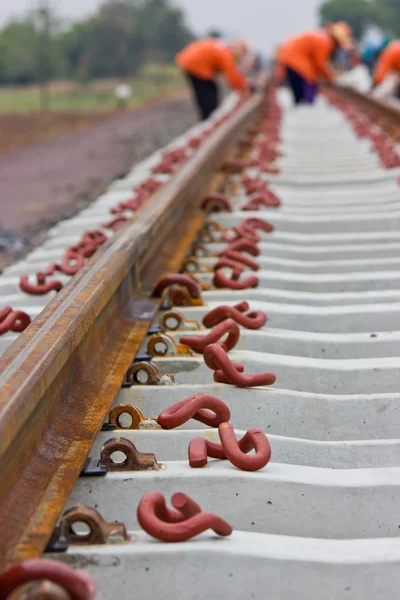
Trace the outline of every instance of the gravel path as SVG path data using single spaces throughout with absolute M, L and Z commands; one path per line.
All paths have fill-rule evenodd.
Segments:
M 195 121 L 195 114 L 189 99 L 175 99 L 165 103 L 108 119 L 85 130 L 66 134 L 52 141 L 23 148 L 0 158 L 0 263 L 9 262 L 10 251 L 20 251 L 23 246 L 26 250 L 39 242 L 47 230 L 61 219 L 72 216 L 99 196 L 111 181 L 128 171 L 135 162 L 144 158 L 190 127 Z

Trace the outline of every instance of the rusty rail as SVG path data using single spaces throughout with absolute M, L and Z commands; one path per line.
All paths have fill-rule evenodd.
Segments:
M 138 216 L 134 222 L 125 226 L 114 240 L 99 251 L 95 261 L 90 261 L 55 298 L 0 359 L 0 466 L 2 477 L 0 496 L 0 571 L 17 561 L 38 556 L 45 547 L 58 517 L 86 460 L 93 441 L 99 431 L 120 388 L 125 374 L 148 328 L 160 301 L 149 298 L 149 292 L 159 277 L 178 269 L 204 218 L 199 206 L 204 195 L 216 189 L 218 181 L 214 177 L 236 140 L 260 115 L 263 95 L 257 94 L 251 98 L 229 122 L 221 127 L 177 175 Z

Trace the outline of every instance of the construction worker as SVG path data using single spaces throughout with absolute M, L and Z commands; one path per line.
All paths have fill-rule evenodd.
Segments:
M 352 50 L 352 30 L 345 22 L 330 23 L 322 29 L 316 31 L 305 33 L 289 40 L 280 47 L 277 57 L 278 63 L 285 67 L 288 81 L 293 93 L 295 104 L 307 103 L 312 104 L 316 97 L 318 80 L 322 79 L 328 82 L 332 82 L 334 77 L 329 64 L 330 59 L 338 48 L 348 51 Z
M 360 56 L 363 64 L 367 67 L 371 75 L 372 75 L 376 68 L 377 63 L 380 57 L 384 51 L 393 40 L 393 38 L 389 37 L 385 37 L 376 43 L 372 43 L 366 44 L 362 51 Z
M 247 81 L 244 75 L 239 70 L 238 65 L 244 58 L 248 51 L 246 43 L 240 40 L 236 40 L 229 44 L 224 43 L 220 40 L 211 38 L 193 42 L 176 56 L 176 63 L 183 71 L 191 84 L 202 121 L 207 119 L 219 104 L 220 96 L 216 78 L 219 74 L 223 74 L 232 88 L 242 93 L 247 93 Z
M 387 45 L 380 54 L 374 74 L 373 79 L 373 88 L 379 85 L 391 74 L 396 74 L 400 75 L 400 40 L 395 40 Z M 396 96 L 400 97 L 399 89 Z

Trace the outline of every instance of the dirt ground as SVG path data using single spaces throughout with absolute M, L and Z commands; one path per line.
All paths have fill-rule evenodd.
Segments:
M 47 142 L 28 145 L 0 157 L 0 267 L 10 262 L 33 246 L 38 244 L 48 229 L 60 220 L 74 215 L 100 195 L 111 181 L 129 171 L 134 163 L 142 159 L 184 131 L 195 122 L 195 114 L 190 100 L 180 98 L 110 118 L 68 133 Z
M 93 112 L 91 113 L 55 112 L 31 114 L 0 114 L 0 157 L 27 145 L 47 141 L 68 132 L 84 130 L 96 123 L 102 121 L 110 117 L 110 113 Z

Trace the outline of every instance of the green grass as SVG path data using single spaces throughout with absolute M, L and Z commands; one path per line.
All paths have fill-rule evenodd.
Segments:
M 110 79 L 111 80 L 98 80 L 85 84 L 81 84 L 69 81 L 53 82 L 50 86 L 50 109 L 56 111 L 104 111 L 116 109 L 117 101 L 113 91 L 119 81 Z M 132 94 L 128 101 L 127 106 L 133 108 L 164 95 L 176 93 L 185 89 L 185 82 L 178 69 L 173 65 L 165 65 L 149 64 L 135 77 L 126 79 L 125 82 L 131 85 Z M 40 110 L 40 88 L 36 85 L 30 86 L 8 87 L 0 88 L 0 113 L 17 113 L 36 112 Z

